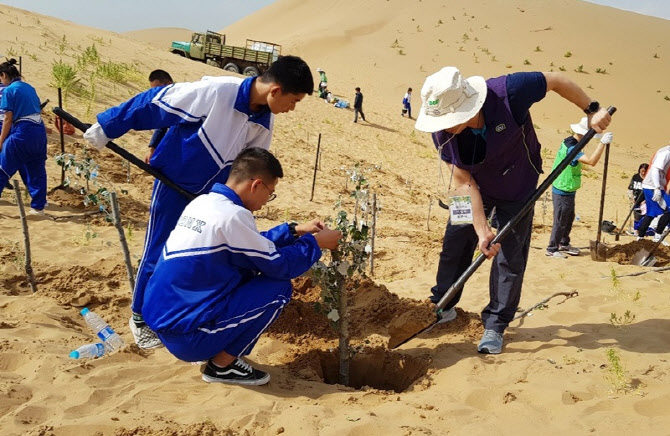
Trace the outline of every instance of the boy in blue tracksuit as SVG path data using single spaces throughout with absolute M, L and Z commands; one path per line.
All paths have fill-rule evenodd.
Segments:
M 0 110 L 5 111 L 0 134 L 0 194 L 7 185 L 10 178 L 18 171 L 31 196 L 31 214 L 42 215 L 46 204 L 47 186 L 47 177 L 45 165 L 47 140 L 46 135 L 46 129 L 42 121 L 39 97 L 32 86 L 22 81 L 17 68 L 15 58 L 0 64 L 0 80 L 5 86 L 0 103 Z
M 270 380 L 269 374 L 253 368 L 241 358 L 249 353 L 262 333 L 268 328 L 291 298 L 292 289 L 290 280 L 306 272 L 321 256 L 321 248 L 336 248 L 341 235 L 339 231 L 328 229 L 318 220 L 300 225 L 284 223 L 266 232 L 259 233 L 252 213 L 274 198 L 276 186 L 283 173 L 280 163 L 268 150 L 252 147 L 240 153 L 234 162 L 226 185 L 216 183 L 208 194 L 198 197 L 186 207 L 169 237 L 144 294 L 144 319 L 172 354 L 181 360 L 192 361 L 209 360 L 202 377 L 205 381 L 249 385 L 262 385 Z
M 278 59 L 262 76 L 243 79 L 236 77 L 207 77 L 200 81 L 191 83 L 180 83 L 148 90 L 113 108 L 98 115 L 98 121 L 84 135 L 89 142 L 101 150 L 111 138 L 117 138 L 132 129 L 145 130 L 170 127 L 150 158 L 150 165 L 159 170 L 172 181 L 189 191 L 199 194 L 207 193 L 215 183 L 225 183 L 232 163 L 239 152 L 250 147 L 269 148 L 272 135 L 274 114 L 292 111 L 297 103 L 313 91 L 313 79 L 308 66 L 302 59 L 292 56 L 285 56 Z M 142 319 L 144 290 L 171 230 L 175 225 L 188 200 L 156 179 L 152 196 L 143 256 L 140 262 L 131 306 L 133 313 L 130 326 L 138 346 L 142 348 L 154 348 L 162 344 Z

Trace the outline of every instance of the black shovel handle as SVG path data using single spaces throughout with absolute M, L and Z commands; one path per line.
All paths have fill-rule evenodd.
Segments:
M 641 191 L 635 199 L 633 204 L 629 212 L 622 225 L 620 226 L 619 231 L 615 236 L 615 238 L 618 242 L 620 236 L 633 213 L 638 204 L 638 202 L 643 196 L 643 191 Z
M 490 246 L 500 242 L 510 233 L 515 225 L 533 208 L 535 203 L 557 178 L 560 174 L 576 157 L 593 137 L 597 132 L 591 127 L 580 141 L 574 146 L 572 150 L 553 170 L 533 193 L 519 212 L 499 231 L 491 242 Z M 463 273 L 451 286 L 437 304 L 436 309 L 438 315 L 463 287 L 466 282 L 486 259 L 484 254 L 480 253 L 468 268 Z M 615 113 L 617 109 L 611 105 L 607 111 L 611 116 Z
M 608 169 L 609 158 L 610 144 L 606 144 L 604 165 L 600 204 L 597 235 L 596 242 L 600 244 L 602 232 L 602 223 L 604 212 L 604 208 L 606 192 L 606 188 Z
M 197 196 L 173 182 L 162 173 L 154 168 L 153 168 L 137 157 L 123 148 L 111 141 L 106 144 L 106 147 L 126 160 L 154 177 L 189 200 L 194 200 Z M 51 110 L 58 116 L 83 132 L 86 132 L 91 125 L 84 123 L 75 117 L 59 107 L 55 107 Z

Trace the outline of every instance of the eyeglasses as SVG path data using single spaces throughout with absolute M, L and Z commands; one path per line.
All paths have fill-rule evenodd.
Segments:
M 259 180 L 264 187 L 266 187 L 270 193 L 267 201 L 269 202 L 273 201 L 277 196 L 273 189 L 272 191 L 261 179 L 251 179 L 252 181 L 255 180 Z

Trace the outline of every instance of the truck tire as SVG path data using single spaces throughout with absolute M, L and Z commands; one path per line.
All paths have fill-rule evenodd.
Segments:
M 245 68 L 244 67 L 243 74 L 246 76 L 252 77 L 259 76 L 260 74 L 259 69 L 253 66 L 249 66 Z
M 227 63 L 223 68 L 224 70 L 235 73 L 239 74 L 240 72 L 239 68 L 235 63 L 231 62 L 229 63 Z
M 171 53 L 178 55 L 182 57 L 186 57 L 185 56 L 184 52 L 178 51 L 174 51 Z

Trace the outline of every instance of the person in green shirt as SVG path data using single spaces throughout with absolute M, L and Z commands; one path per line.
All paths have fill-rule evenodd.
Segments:
M 327 92 L 327 87 L 328 83 L 325 71 L 320 68 L 317 68 L 317 72 L 319 73 L 319 96 L 322 98 L 326 98 Z
M 589 158 L 581 151 L 570 164 L 559 176 L 552 185 L 552 195 L 554 214 L 552 231 L 546 255 L 556 258 L 567 258 L 566 254 L 576 256 L 580 255 L 580 250 L 570 245 L 570 234 L 575 216 L 575 193 L 581 186 L 582 163 L 594 167 L 598 162 L 606 145 L 611 143 L 614 135 L 610 132 L 603 134 L 597 147 Z M 557 153 L 552 170 L 567 156 L 588 131 L 587 117 L 583 117 L 579 124 L 571 124 L 573 135 L 564 139 Z

